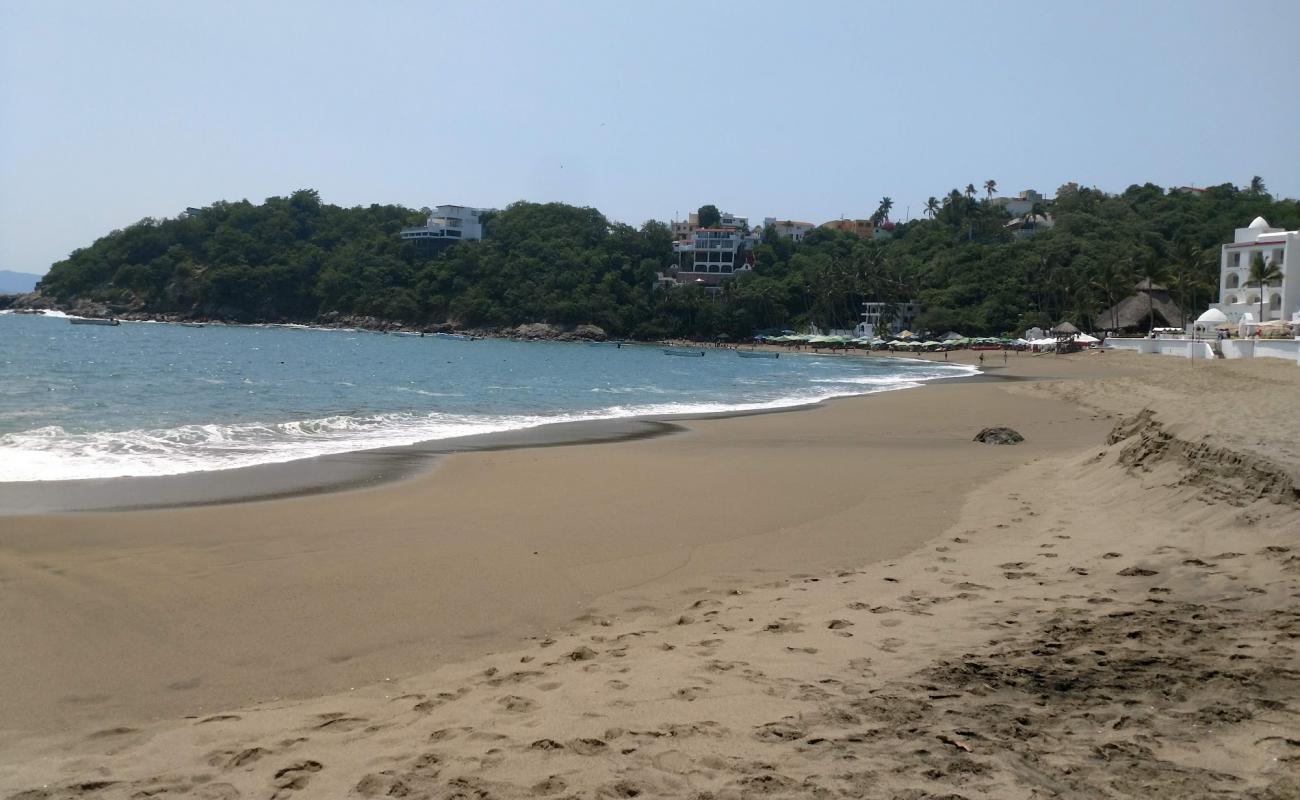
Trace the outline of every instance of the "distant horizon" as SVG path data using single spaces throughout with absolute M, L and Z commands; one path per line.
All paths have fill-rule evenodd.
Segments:
M 922 8 L 870 3 L 816 2 L 792 15 L 787 4 L 760 1 L 704 14 L 687 2 L 611 8 L 561 2 L 544 6 L 506 0 L 482 8 L 397 2 L 378 9 L 287 0 L 283 3 L 47 2 L 0 1 L 0 115 L 0 268 L 41 275 L 74 250 L 145 217 L 173 217 L 186 207 L 316 189 L 325 201 L 346 207 L 381 202 L 418 208 L 447 202 L 500 208 L 519 200 L 590 206 L 619 222 L 672 221 L 708 202 L 739 215 L 820 222 L 871 216 L 882 196 L 891 196 L 898 220 L 920 218 L 926 198 L 994 178 L 1003 197 L 1030 187 L 1049 197 L 1067 181 L 1117 194 L 1135 182 L 1166 186 L 1244 185 L 1260 174 L 1275 197 L 1300 197 L 1300 105 L 1285 100 L 1300 54 L 1280 47 L 1265 68 L 1256 57 L 1187 57 L 1258 39 L 1261 24 L 1278 31 L 1300 28 L 1300 4 L 1283 0 L 1153 0 L 1136 6 L 1116 0 L 1036 9 L 1033 15 L 943 0 Z M 709 31 L 724 26 L 727 59 Z M 429 31 L 454 31 L 429 48 Z M 1284 98 L 1255 112 L 1256 99 Z

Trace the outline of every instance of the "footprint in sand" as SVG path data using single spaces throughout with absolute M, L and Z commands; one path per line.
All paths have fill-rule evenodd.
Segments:
M 486 681 L 484 684 L 490 687 L 497 687 L 509 684 L 519 684 L 536 677 L 542 676 L 544 673 L 540 671 L 530 670 L 516 671 L 494 677 Z
M 807 735 L 805 730 L 787 721 L 780 721 L 765 724 L 756 729 L 753 736 L 761 741 L 776 743 L 794 741 L 802 738 Z
M 555 794 L 565 791 L 568 787 L 567 782 L 561 777 L 553 775 L 536 783 L 531 787 L 531 791 L 534 795 L 543 796 Z
M 340 712 L 317 715 L 321 721 L 313 726 L 316 730 L 325 730 L 337 732 L 349 732 L 365 725 L 369 721 L 364 718 L 348 716 Z
M 601 754 L 608 750 L 608 744 L 601 739 L 591 738 L 576 738 L 568 741 L 565 746 L 570 751 L 578 755 L 587 756 L 591 756 Z
M 777 633 L 794 633 L 802 631 L 802 626 L 786 618 L 781 618 L 766 625 L 763 630 L 766 632 Z
M 567 654 L 565 658 L 572 661 L 586 661 L 595 659 L 598 654 L 593 650 L 585 646 L 582 646 Z
M 1117 575 L 1127 577 L 1144 577 L 1156 575 L 1158 571 L 1135 566 L 1131 566 L 1117 572 Z
M 412 710 L 421 713 L 427 713 L 446 703 L 462 698 L 470 692 L 469 687 L 462 687 L 455 692 L 442 692 L 432 698 L 425 700 L 413 706 Z
M 273 800 L 289 796 L 295 791 L 303 789 L 308 783 L 313 774 L 323 769 L 323 765 L 319 762 L 312 760 L 307 760 L 290 765 L 279 770 L 274 775 L 273 784 L 277 790 L 271 796 Z
M 91 739 L 99 739 L 110 738 L 129 734 L 136 733 L 137 729 L 126 727 L 117 727 L 103 730 L 92 733 L 86 738 Z
M 240 751 L 226 750 L 215 751 L 209 754 L 205 760 L 209 765 L 225 769 L 237 769 L 253 763 L 266 756 L 271 755 L 273 751 L 260 747 L 252 747 Z
M 497 703 L 503 707 L 505 711 L 513 713 L 523 713 L 530 712 L 536 709 L 539 705 L 536 701 L 520 696 L 508 695 L 497 700 Z
M 673 698 L 689 702 L 693 701 L 702 695 L 705 691 L 704 687 L 692 686 L 694 687 L 684 687 L 674 691 Z

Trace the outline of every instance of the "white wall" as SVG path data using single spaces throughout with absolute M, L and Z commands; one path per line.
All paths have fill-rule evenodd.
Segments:
M 1212 343 L 1201 340 L 1157 339 L 1131 339 L 1109 338 L 1104 346 L 1108 349 L 1123 350 L 1151 354 L 1173 355 L 1196 359 L 1214 359 Z M 1300 339 L 1227 339 L 1218 342 L 1225 358 L 1238 359 L 1259 357 L 1280 358 L 1300 364 Z

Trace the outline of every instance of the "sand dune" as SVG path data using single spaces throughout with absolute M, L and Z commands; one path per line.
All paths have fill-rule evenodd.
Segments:
M 882 422 L 911 446 L 884 450 L 892 459 L 917 450 L 943 474 L 979 473 L 958 490 L 911 492 L 909 462 L 869 460 L 854 499 L 815 513 L 791 488 L 779 493 L 755 467 L 753 503 L 782 518 L 734 539 L 700 540 L 690 546 L 710 552 L 668 570 L 651 562 L 669 551 L 621 546 L 606 551 L 575 533 L 573 571 L 594 588 L 578 618 L 487 653 L 305 699 L 247 704 L 151 720 L 122 711 L 72 719 L 64 729 L 8 737 L 0 763 L 0 796 L 32 798 L 93 797 L 874 797 L 907 798 L 1156 797 L 1295 797 L 1300 790 L 1300 503 L 1282 491 L 1232 493 L 1251 484 L 1206 430 L 1191 446 L 1175 436 L 1183 401 L 1201 377 L 1154 357 L 1147 396 L 1106 380 L 940 386 L 804 413 L 719 422 L 647 449 L 656 469 L 711 464 L 726 440 L 748 458 L 812 459 L 842 469 L 869 449 L 853 436 L 881 435 Z M 981 416 L 1025 431 L 1029 448 L 941 444 Z M 553 471 L 593 463 L 626 467 L 618 451 L 656 442 L 531 453 Z M 1063 359 L 1020 367 L 1054 376 L 1127 373 L 1136 358 L 1105 362 Z M 1261 445 L 1223 444 L 1267 484 L 1288 469 Z M 854 542 L 881 523 L 910 532 L 878 546 Z M 667 512 L 659 522 L 667 536 L 685 536 L 693 524 Z M 394 492 L 459 480 L 451 468 Z M 540 519 L 565 512 L 524 491 Z M 1043 395 L 1092 402 L 1081 415 Z M 851 490 L 847 481 L 814 498 L 823 504 Z M 620 577 L 599 574 L 611 562 L 628 571 Z M 278 504 L 257 504 L 244 513 L 270 514 Z M 911 395 L 911 414 L 891 407 Z

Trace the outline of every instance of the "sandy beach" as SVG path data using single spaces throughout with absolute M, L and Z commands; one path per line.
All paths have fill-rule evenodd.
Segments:
M 1294 416 L 1300 369 L 1271 359 L 1193 364 L 1178 359 L 1112 353 L 988 358 L 986 377 L 841 400 L 797 412 L 690 421 L 676 434 L 601 444 L 460 453 L 407 480 L 345 492 L 229 505 L 0 518 L 0 797 L 900 797 L 1297 797 L 1300 784 L 1300 426 Z M 975 432 L 1007 424 L 1026 436 L 1016 447 L 976 444 Z

